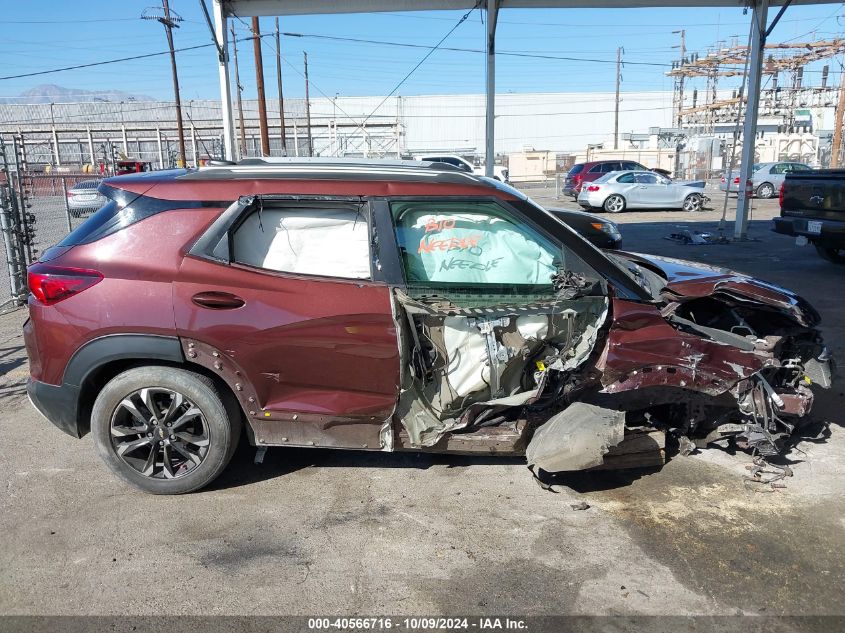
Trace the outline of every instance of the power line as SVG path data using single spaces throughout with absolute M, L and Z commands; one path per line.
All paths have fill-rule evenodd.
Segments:
M 340 41 L 376 45 L 392 46 L 409 48 L 428 49 L 432 51 L 436 49 L 457 52 L 486 53 L 482 49 L 436 46 L 390 41 L 315 34 L 285 32 L 281 34 L 290 37 L 307 38 Z M 616 60 L 552 55 L 514 51 L 497 50 L 495 55 L 539 59 L 544 59 L 564 61 L 616 64 Z M 654 66 L 664 68 L 671 67 L 671 64 L 655 62 L 637 61 L 625 61 L 629 65 Z
M 595 27 L 596 23 L 548 22 L 520 21 L 503 19 L 499 19 L 498 24 L 504 24 L 525 25 L 535 27 L 566 27 L 570 28 L 587 27 Z M 720 26 L 747 26 L 747 21 L 740 22 L 724 22 L 708 23 L 698 22 L 694 24 L 684 23 L 662 23 L 665 27 L 684 27 L 688 28 Z M 392 17 L 427 20 L 450 21 L 451 18 L 443 17 L 411 15 L 407 13 L 384 12 L 380 15 Z M 600 24 L 604 28 L 623 28 L 640 29 L 645 26 L 650 26 L 643 24 L 613 24 L 604 22 Z M 794 18 L 781 20 L 781 22 L 808 22 L 818 20 L 817 16 L 812 18 Z
M 435 46 L 430 48 L 429 52 L 425 54 L 421 60 L 400 80 L 384 98 L 362 122 L 362 126 L 366 124 L 367 120 L 375 114 L 381 107 L 411 76 L 446 40 L 462 24 L 466 21 L 473 11 L 479 7 L 482 0 L 478 0 L 473 8 L 466 12 L 442 38 L 438 42 Z
M 53 69 L 0 77 L 0 80 L 4 80 L 24 78 L 67 71 L 93 67 L 142 59 L 165 55 L 171 55 L 171 50 L 145 54 L 134 56 L 100 61 Z M 174 49 L 174 52 L 185 52 L 215 46 L 212 42 L 193 46 Z M 245 42 L 253 38 L 244 38 Z
M 3 20 L 3 24 L 65 24 L 88 23 L 118 22 L 131 21 L 137 21 L 137 18 L 113 18 L 111 19 L 94 19 L 72 20 Z
M 60 68 L 15 75 L 4 76 L 0 77 L 0 80 L 16 79 L 55 73 L 110 64 L 136 60 L 165 55 L 170 55 L 172 51 L 168 50 L 159 52 L 109 60 L 105 60 L 101 61 Z M 203 44 L 184 48 L 174 49 L 174 52 L 180 52 L 210 47 L 214 44 Z
M 279 57 L 297 74 L 302 78 L 305 79 L 305 75 L 293 64 L 283 56 Z M 331 100 L 332 98 L 326 93 L 314 82 L 310 80 L 309 84 L 315 88 L 324 98 Z M 343 116 L 358 125 L 357 120 L 338 106 L 337 108 Z M 236 18 L 251 31 L 252 31 L 250 24 L 249 26 L 239 15 L 231 14 Z M 262 37 L 259 39 L 261 43 L 269 46 L 275 52 L 278 50 L 273 47 L 273 44 L 267 44 Z

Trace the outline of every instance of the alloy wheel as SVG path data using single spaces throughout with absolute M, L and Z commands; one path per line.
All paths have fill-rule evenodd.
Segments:
M 605 202 L 604 206 L 605 210 L 611 213 L 618 213 L 623 211 L 625 207 L 624 199 L 620 196 L 616 195 L 611 195 Z
M 774 187 L 768 183 L 764 183 L 758 188 L 757 193 L 757 197 L 767 199 L 773 197 L 774 193 Z
M 688 196 L 684 201 L 683 205 L 683 209 L 686 211 L 695 212 L 700 211 L 702 206 L 702 201 L 699 195 L 693 194 Z
M 210 441 L 208 424 L 201 410 L 182 394 L 170 389 L 159 387 L 149 387 L 134 391 L 120 401 L 111 417 L 110 430 L 112 449 L 122 461 L 142 475 L 156 479 L 174 479 L 185 476 L 199 466 L 207 454 Z

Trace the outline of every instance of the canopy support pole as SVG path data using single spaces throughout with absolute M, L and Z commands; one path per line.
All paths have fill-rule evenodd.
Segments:
M 494 140 L 495 136 L 495 39 L 499 0 L 486 0 L 486 118 L 485 141 L 485 176 L 493 178 L 494 172 L 495 146 Z
M 744 240 L 747 235 L 749 212 L 753 191 L 749 196 L 745 185 L 751 178 L 753 165 L 755 161 L 755 148 L 761 84 L 762 68 L 768 14 L 769 0 L 753 0 L 751 39 L 749 43 L 749 74 L 746 109 L 743 129 L 740 177 L 734 236 L 738 240 Z
M 223 0 L 213 0 L 214 30 L 215 38 L 218 45 L 218 66 L 221 106 L 221 114 L 223 130 L 223 142 L 224 158 L 228 160 L 236 160 L 234 138 L 230 78 L 228 62 L 229 62 L 227 31 L 227 17 L 223 7 Z

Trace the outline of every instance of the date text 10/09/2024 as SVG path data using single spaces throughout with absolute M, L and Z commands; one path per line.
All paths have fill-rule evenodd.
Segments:
M 528 630 L 525 620 L 517 618 L 483 617 L 465 618 L 427 617 L 341 617 L 339 618 L 308 618 L 307 630 L 387 630 L 394 629 L 402 631 L 454 630 Z

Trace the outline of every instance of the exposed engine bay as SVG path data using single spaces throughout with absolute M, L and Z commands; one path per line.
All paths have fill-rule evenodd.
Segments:
M 454 440 L 478 438 L 470 450 L 526 454 L 529 464 L 550 473 L 609 466 L 606 457 L 634 435 L 642 445 L 643 433 L 661 432 L 685 453 L 725 439 L 759 456 L 780 454 L 813 405 L 812 385 L 830 388 L 833 367 L 816 326 L 820 320 L 813 309 L 788 291 L 720 270 L 718 275 L 690 274 L 674 285 L 661 262 L 682 267 L 688 262 L 631 256 L 631 266 L 656 299 L 652 304 L 617 299 L 582 280 L 556 280 L 557 296 L 509 305 L 503 302 L 453 302 L 440 297 L 411 297 L 397 290 L 397 317 L 405 361 L 397 417 L 404 429 L 406 447 L 427 450 L 461 450 Z

